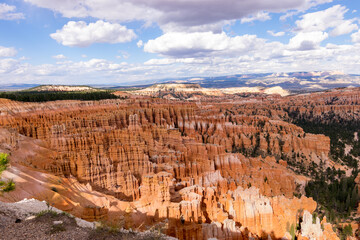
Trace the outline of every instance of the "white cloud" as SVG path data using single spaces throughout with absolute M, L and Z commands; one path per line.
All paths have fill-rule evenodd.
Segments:
M 285 32 L 279 31 L 281 32 L 276 32 L 269 30 L 266 32 L 272 36 L 276 37 L 280 37 L 285 35 Z
M 13 59 L 0 59 L 0 83 L 7 83 L 10 78 L 13 83 L 38 83 L 42 84 L 51 83 L 55 84 L 59 83 L 64 84 L 95 84 L 99 82 L 99 79 L 105 79 L 103 83 L 115 83 L 136 81 L 150 79 L 157 79 L 173 77 L 204 76 L 214 76 L 229 75 L 247 72 L 276 72 L 307 71 L 337 69 L 341 69 L 349 73 L 360 73 L 358 67 L 360 63 L 360 44 L 348 45 L 344 45 L 328 44 L 324 47 L 318 47 L 314 49 L 306 51 L 301 51 L 290 49 L 287 45 L 277 42 L 261 42 L 257 40 L 259 46 L 245 50 L 240 54 L 230 55 L 227 51 L 228 57 L 213 55 L 201 57 L 183 57 L 175 58 L 169 57 L 152 59 L 142 64 L 128 63 L 117 63 L 102 59 L 91 59 L 84 61 L 75 62 L 71 61 L 63 61 L 55 64 L 32 65 Z
M 356 43 L 360 43 L 360 30 L 357 32 L 352 34 L 351 36 L 352 42 Z
M 299 13 L 303 13 L 309 9 L 318 5 L 324 4 L 326 3 L 330 3 L 334 1 L 332 0 L 306 0 L 304 4 L 296 10 L 295 11 L 291 10 L 286 12 L 286 13 L 278 18 L 282 21 L 285 21 L 286 19 L 299 14 Z
M 312 50 L 318 47 L 320 43 L 328 37 L 328 34 L 324 32 L 318 31 L 314 31 L 312 32 L 301 32 L 297 34 L 297 35 L 290 39 L 289 43 L 289 47 L 292 49 L 303 51 L 310 50 Z
M 29 60 L 30 58 L 23 56 L 18 59 L 21 61 Z
M 140 40 L 137 42 L 137 45 L 140 49 L 143 45 L 143 42 L 144 41 Z
M 330 36 L 338 36 L 350 33 L 358 29 L 358 28 L 357 24 L 354 24 L 353 21 L 347 20 L 345 21 L 344 21 L 337 26 L 330 32 Z
M 106 79 L 107 83 L 186 76 L 209 76 L 228 75 L 245 72 L 278 72 L 323 70 L 344 68 L 347 72 L 359 73 L 360 55 L 360 44 L 348 45 L 328 44 L 322 47 L 321 43 L 330 36 L 336 36 L 350 33 L 359 28 L 353 19 L 345 19 L 346 8 L 338 5 L 322 11 L 305 14 L 296 23 L 295 35 L 290 39 L 288 44 L 259 38 L 255 35 L 231 36 L 222 31 L 225 24 L 233 24 L 236 19 L 245 22 L 268 19 L 273 12 L 289 15 L 296 14 L 319 4 L 330 2 L 332 0 L 281 0 L 277 1 L 249 0 L 234 1 L 230 0 L 199 0 L 195 1 L 185 0 L 90 0 L 64 0 L 61 5 L 55 0 L 24 0 L 39 6 L 49 8 L 66 17 L 84 18 L 89 17 L 104 19 L 93 23 L 77 22 L 70 22 L 50 36 L 65 46 L 88 46 L 94 43 L 114 43 L 131 41 L 136 37 L 135 32 L 117 23 L 139 20 L 151 27 L 158 26 L 163 30 L 163 35 L 144 43 L 142 39 L 136 43 L 138 47 L 143 47 L 145 52 L 159 54 L 153 58 L 142 63 L 120 63 L 119 59 L 114 62 L 104 59 L 86 59 L 76 62 L 70 60 L 59 61 L 55 64 L 32 65 L 12 58 L 17 52 L 14 48 L 12 54 L 8 48 L 0 49 L 0 82 L 13 81 L 46 83 L 50 78 L 53 83 L 98 83 L 99 79 Z M 126 52 L 115 51 L 114 57 L 124 59 L 129 56 Z M 353 42 L 360 42 L 360 31 L 351 35 Z M 272 36 L 285 36 L 284 32 L 267 31 Z M 231 32 L 231 28 L 225 30 Z M 55 58 L 64 59 L 60 56 Z
M 314 49 L 319 48 L 321 42 L 326 39 L 330 36 L 332 37 L 341 35 L 348 34 L 358 29 L 358 25 L 353 22 L 357 19 L 352 19 L 348 20 L 344 19 L 344 14 L 349 10 L 345 7 L 340 5 L 335 5 L 325 10 L 304 14 L 296 23 L 297 28 L 295 29 L 296 35 L 290 39 L 289 44 L 290 49 L 305 51 Z
M 61 30 L 58 30 L 54 33 L 49 35 L 58 42 L 66 46 L 86 47 L 94 43 L 119 43 L 128 42 L 136 38 L 136 35 L 133 30 L 125 28 L 126 27 L 116 23 L 110 23 L 99 20 L 96 22 L 87 24 L 83 21 L 76 22 L 72 21 L 68 22 Z
M 53 56 L 54 59 L 60 59 L 58 60 L 62 59 L 66 59 L 67 57 L 62 54 L 57 55 Z
M 271 17 L 270 17 L 268 12 L 261 11 L 257 13 L 248 17 L 243 18 L 241 19 L 241 23 L 247 23 L 257 21 L 266 21 L 271 19 Z
M 168 65 L 178 63 L 192 64 L 196 64 L 209 63 L 209 59 L 188 58 L 176 58 L 178 59 L 170 58 L 164 58 L 160 59 L 151 59 L 145 62 L 144 65 Z
M 81 57 L 83 58 L 87 58 L 87 55 L 86 54 L 82 54 Z
M 333 0 L 309 0 L 305 1 L 305 4 L 301 10 L 306 10 L 312 7 L 322 4 L 329 3 L 333 2 Z
M 17 53 L 16 49 L 12 47 L 8 48 L 6 47 L 0 46 L 0 58 L 3 57 L 12 57 L 16 55 Z
M 163 59 L 151 59 L 145 62 L 144 64 L 147 65 L 167 65 L 171 64 L 176 63 L 177 59 L 161 58 Z
M 175 57 L 198 56 L 205 56 L 213 54 L 215 55 L 220 54 L 237 54 L 243 51 L 246 51 L 250 49 L 254 49 L 266 41 L 258 38 L 254 35 L 247 35 L 232 37 L 227 36 L 223 31 L 221 34 L 215 34 L 211 32 L 197 32 L 193 33 L 179 32 L 169 32 L 153 40 L 149 40 L 144 46 L 144 51 L 152 53 L 158 53 L 164 55 Z
M 122 55 L 117 56 L 117 58 L 122 58 L 127 59 L 131 56 L 128 52 L 121 50 L 117 51 Z
M 88 61 L 83 61 L 75 63 L 71 63 L 73 64 L 73 68 L 72 69 L 82 68 L 89 72 L 98 71 L 115 70 L 121 67 L 121 65 L 119 64 L 113 63 L 107 60 L 103 59 L 91 59 Z
M 3 59 L 0 59 L 0 74 L 10 73 L 14 71 L 18 68 L 19 64 L 20 63 L 16 60 L 11 58 L 7 58 Z M 7 81 L 8 84 L 9 80 L 9 78 Z
M 288 12 L 281 16 L 280 16 L 279 20 L 284 21 L 288 18 L 289 18 L 296 15 L 300 13 L 299 11 L 288 11 Z
M 13 20 L 24 19 L 25 17 L 23 13 L 18 13 L 14 11 L 16 11 L 16 7 L 11 5 L 8 5 L 4 3 L 0 3 L 0 19 L 7 20 Z
M 137 20 L 143 21 L 149 24 L 154 21 L 163 29 L 174 31 L 186 31 L 186 26 L 189 30 L 196 31 L 201 31 L 198 29 L 194 30 L 192 27 L 197 26 L 209 31 L 208 25 L 215 25 L 220 22 L 240 19 L 252 15 L 256 15 L 260 12 L 283 12 L 290 10 L 306 9 L 310 7 L 332 1 L 333 0 L 279 0 L 275 1 L 253 0 L 243 0 L 239 1 L 229 0 L 200 0 L 196 1 L 184 0 L 104 0 L 94 0 L 90 1 L 78 0 L 65 0 L 60 4 L 55 0 L 24 0 L 37 6 L 47 8 L 60 13 L 64 16 L 69 18 L 74 17 L 80 18 L 91 17 L 113 21 L 125 22 Z M 266 13 L 263 13 L 263 18 L 267 16 Z
M 237 20 L 224 20 L 218 22 L 205 24 L 201 25 L 188 26 L 184 25 L 179 25 L 179 23 L 175 22 L 170 22 L 164 23 L 160 26 L 164 33 L 165 32 L 207 32 L 220 33 L 223 31 L 223 27 L 227 25 L 230 25 L 236 21 Z
M 340 35 L 347 34 L 357 29 L 359 27 L 353 23 L 356 19 L 346 20 L 344 18 L 344 14 L 349 10 L 345 7 L 340 5 L 335 5 L 325 10 L 309 13 L 303 15 L 301 20 L 296 21 L 297 31 L 306 32 L 325 31 L 329 29 L 334 29 L 330 33 L 331 36 L 336 36 Z
M 66 74 L 66 70 L 65 72 L 62 68 L 55 65 L 49 64 L 43 64 L 38 66 L 37 66 L 32 69 L 35 76 L 60 76 Z

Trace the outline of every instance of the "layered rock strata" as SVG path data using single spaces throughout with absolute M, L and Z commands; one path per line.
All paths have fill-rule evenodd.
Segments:
M 0 112 L 1 135 L 0 140 L 1 150 L 12 154 L 13 173 L 9 169 L 8 177 L 15 176 L 22 178 L 15 171 L 32 171 L 33 176 L 41 172 L 44 185 L 36 191 L 29 191 L 21 187 L 14 194 L 1 197 L 11 201 L 27 194 L 42 200 L 49 197 L 59 208 L 68 210 L 88 220 L 107 219 L 115 221 L 125 221 L 129 227 L 152 225 L 161 222 L 166 222 L 165 232 L 181 239 L 199 239 L 215 237 L 222 239 L 246 239 L 250 237 L 265 237 L 280 238 L 286 235 L 287 227 L 297 223 L 301 209 L 313 212 L 317 203 L 305 197 L 295 198 L 294 193 L 303 193 L 303 187 L 308 179 L 295 174 L 287 168 L 287 159 L 308 164 L 315 162 L 332 163 L 328 158 L 330 140 L 326 136 L 305 133 L 301 128 L 284 121 L 287 115 L 286 110 L 267 107 L 277 96 L 267 97 L 264 104 L 253 108 L 254 104 L 238 95 L 238 101 L 225 100 L 221 103 L 210 100 L 201 104 L 194 102 L 183 102 L 149 98 L 132 98 L 125 100 L 107 100 L 94 102 L 66 101 L 24 104 L 1 99 Z M 49 179 L 58 179 L 61 183 L 48 184 Z M 37 184 L 34 179 L 33 186 Z

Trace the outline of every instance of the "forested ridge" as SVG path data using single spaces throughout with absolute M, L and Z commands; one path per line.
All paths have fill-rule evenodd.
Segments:
M 92 100 L 113 99 L 120 98 L 112 93 L 112 91 L 107 91 L 85 92 L 57 92 L 53 91 L 49 92 L 41 92 L 19 91 L 17 92 L 0 92 L 0 98 L 4 98 L 16 101 L 27 102 L 43 102 L 59 100 Z

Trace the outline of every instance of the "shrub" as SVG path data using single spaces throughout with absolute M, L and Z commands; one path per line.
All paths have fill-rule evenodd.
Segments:
M 8 182 L 2 181 L 0 179 L 0 191 L 3 192 L 9 192 L 15 189 L 15 184 L 12 180 L 6 181 Z M 0 175 L 7 167 L 9 162 L 8 155 L 9 154 L 4 153 L 0 153 Z
M 8 154 L 4 153 L 0 153 L 0 175 L 2 171 L 6 170 L 7 167 L 9 162 L 8 158 Z
M 9 192 L 15 190 L 15 184 L 12 179 L 8 181 L 5 185 L 2 190 L 4 192 Z
M 38 217 L 41 217 L 48 214 L 52 217 L 55 217 L 59 215 L 58 213 L 52 210 L 44 210 L 39 212 L 35 215 L 38 219 Z
M 350 224 L 346 225 L 345 227 L 343 227 L 340 235 L 341 239 L 347 239 L 348 236 L 353 236 L 353 233 L 352 226 Z

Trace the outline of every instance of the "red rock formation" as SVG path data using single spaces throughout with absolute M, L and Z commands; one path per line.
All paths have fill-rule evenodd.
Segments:
M 13 153 L 11 159 L 18 169 L 31 169 L 36 172 L 42 172 L 61 179 L 72 179 L 78 187 L 74 191 L 86 192 L 94 199 L 88 207 L 80 202 L 85 198 L 63 192 L 51 193 L 59 197 L 55 202 L 64 209 L 71 209 L 74 213 L 87 219 L 109 218 L 116 219 L 125 213 L 134 225 L 139 226 L 144 222 L 149 225 L 168 219 L 168 233 L 181 239 L 209 237 L 240 239 L 255 236 L 270 235 L 279 239 L 285 235 L 287 225 L 296 223 L 300 208 L 312 212 L 317 204 L 311 199 L 293 197 L 295 192 L 301 190 L 308 178 L 294 174 L 288 167 L 286 160 L 297 161 L 307 165 L 313 161 L 331 163 L 328 157 L 330 142 L 329 137 L 305 133 L 301 128 L 287 122 L 289 112 L 294 111 L 309 114 L 310 109 L 317 114 L 328 109 L 325 104 L 317 111 L 310 106 L 317 101 L 332 101 L 331 103 L 347 104 L 358 99 L 355 92 L 342 99 L 334 100 L 333 95 L 326 93 L 326 97 L 317 95 L 305 105 L 305 109 L 300 109 L 300 104 L 295 102 L 293 97 L 282 98 L 271 96 L 264 99 L 262 95 L 250 101 L 239 96 L 226 98 L 221 102 L 212 97 L 201 100 L 203 104 L 147 98 L 131 98 L 124 100 L 106 100 L 94 102 L 62 101 L 43 103 L 20 103 L 4 100 L 0 101 L 0 130 L 5 134 L 0 134 L 1 150 Z M 349 118 L 340 108 L 336 108 L 340 117 Z M 49 195 L 49 189 L 40 188 L 45 197 Z M 290 110 L 283 107 L 289 102 L 294 103 Z M 43 200 L 42 194 L 37 194 L 38 199 Z M 179 218 L 185 219 L 183 225 Z M 359 111 L 353 108 L 352 113 Z

